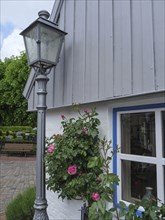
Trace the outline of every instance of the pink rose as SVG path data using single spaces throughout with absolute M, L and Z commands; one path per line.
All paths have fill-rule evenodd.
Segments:
M 76 164 L 69 166 L 68 169 L 68 174 L 71 175 L 75 175 L 77 172 L 77 168 Z
M 84 109 L 84 113 L 88 113 L 88 110 L 86 109 Z
M 98 192 L 94 192 L 93 191 L 92 196 L 93 201 L 98 201 L 100 198 L 100 196 Z
M 54 144 L 50 144 L 49 149 L 48 147 L 47 153 L 50 154 L 54 151 Z
M 61 118 L 64 120 L 65 119 L 65 115 L 63 114 L 61 114 Z
M 98 177 L 97 180 L 99 182 L 103 181 L 102 180 L 101 177 Z
M 82 132 L 85 133 L 89 132 L 88 131 L 88 128 L 84 127 L 83 129 L 82 127 Z

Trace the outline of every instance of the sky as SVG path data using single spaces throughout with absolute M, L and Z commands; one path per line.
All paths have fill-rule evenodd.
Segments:
M 38 12 L 42 10 L 46 10 L 50 13 L 51 13 L 55 0 L 0 0 L 0 60 L 4 60 L 5 57 L 9 58 L 13 55 L 15 56 L 19 56 L 21 51 L 25 50 L 23 41 L 23 37 L 19 35 L 21 31 L 25 29 L 28 26 L 35 20 L 38 18 Z

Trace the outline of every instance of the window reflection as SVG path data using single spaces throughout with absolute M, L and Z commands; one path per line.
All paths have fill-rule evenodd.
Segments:
M 148 156 L 156 156 L 155 139 L 155 116 L 154 112 L 145 112 L 141 113 L 132 113 L 122 114 L 121 117 L 121 152 L 123 153 L 139 155 Z
M 138 200 L 141 200 L 143 196 L 144 196 L 146 191 L 146 187 L 152 187 L 153 189 L 153 194 L 157 199 L 157 193 L 156 174 L 156 165 L 151 164 L 147 163 L 136 162 L 128 161 L 124 161 L 123 159 L 122 164 L 122 199 L 127 201 L 129 202 L 133 202 L 133 203 Z

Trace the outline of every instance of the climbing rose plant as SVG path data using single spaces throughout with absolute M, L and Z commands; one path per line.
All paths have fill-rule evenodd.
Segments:
M 46 182 L 49 189 L 59 193 L 59 197 L 69 199 L 73 199 L 79 196 L 90 203 L 94 201 L 98 201 L 100 197 L 99 194 L 101 193 L 99 185 L 98 177 L 102 172 L 102 158 L 100 152 L 100 145 L 99 130 L 100 120 L 97 118 L 98 114 L 94 109 L 89 111 L 85 108 L 81 113 L 78 109 L 78 118 L 73 118 L 67 119 L 65 115 L 61 115 L 62 122 L 63 134 L 56 134 L 51 137 L 47 140 L 47 150 L 46 154 L 45 159 L 46 170 L 49 176 Z

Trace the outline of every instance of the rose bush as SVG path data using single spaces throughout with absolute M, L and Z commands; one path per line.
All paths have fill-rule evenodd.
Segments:
M 77 196 L 81 196 L 86 202 L 87 200 L 89 204 L 93 202 L 92 192 L 96 192 L 101 193 L 102 190 L 97 179 L 102 172 L 102 159 L 99 146 L 100 146 L 99 130 L 98 127 L 100 125 L 100 121 L 97 117 L 98 113 L 94 110 L 89 110 L 85 109 L 85 110 L 81 112 L 78 109 L 78 117 L 76 118 L 67 119 L 65 115 L 61 114 L 62 122 L 63 134 L 58 134 L 51 137 L 47 139 L 47 150 L 45 158 L 46 171 L 47 171 L 49 177 L 46 181 L 47 187 L 55 192 L 59 192 L 59 197 L 70 199 L 76 198 Z

